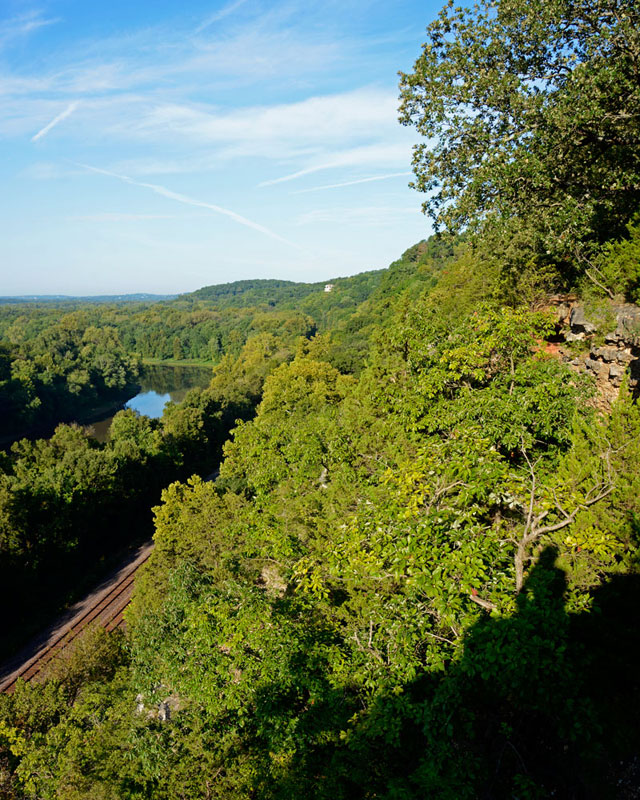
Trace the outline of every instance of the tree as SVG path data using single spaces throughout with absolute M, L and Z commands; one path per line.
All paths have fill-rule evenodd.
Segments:
M 603 283 L 591 258 L 599 242 L 621 232 L 640 202 L 640 7 L 631 0 L 530 0 L 482 0 L 470 9 L 456 6 L 450 0 L 427 30 L 427 40 L 411 74 L 401 74 L 400 121 L 415 128 L 430 141 L 417 145 L 414 152 L 415 188 L 430 195 L 422 207 L 438 224 L 456 232 L 479 221 L 485 230 L 500 231 L 503 251 L 518 231 L 513 258 L 549 260 L 560 266 L 565 276 L 571 262 L 595 282 Z

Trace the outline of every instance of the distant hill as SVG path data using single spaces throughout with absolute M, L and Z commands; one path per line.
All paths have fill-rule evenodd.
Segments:
M 435 271 L 453 256 L 454 244 L 464 242 L 464 235 L 456 238 L 445 236 L 432 236 L 427 240 L 422 240 L 406 250 L 401 257 L 387 268 L 362 272 L 352 276 L 335 278 L 311 283 L 272 279 L 241 280 L 228 283 L 206 286 L 192 292 L 179 295 L 171 301 L 173 305 L 187 307 L 201 303 L 212 304 L 218 309 L 257 307 L 264 306 L 283 309 L 296 309 L 315 317 L 317 312 L 324 314 L 327 310 L 337 307 L 355 306 L 365 302 L 369 297 L 397 295 L 414 281 L 432 280 L 432 269 L 419 269 L 417 265 L 429 263 Z
M 176 303 L 204 301 L 215 304 L 218 308 L 261 306 L 289 308 L 313 294 L 321 293 L 328 294 L 333 292 L 344 295 L 346 293 L 359 302 L 363 301 L 380 283 L 384 270 L 372 270 L 348 277 L 331 279 L 327 281 L 309 283 L 270 279 L 242 280 L 229 283 L 207 286 L 176 298 Z M 332 287 L 329 291 L 325 292 L 325 287 Z
M 0 304 L 31 303 L 108 303 L 131 302 L 159 302 L 173 299 L 178 295 L 161 295 L 145 293 L 136 293 L 132 294 L 110 295 L 82 296 L 52 295 L 39 295 L 5 296 L 0 297 Z
M 331 333 L 331 343 L 325 359 L 344 373 L 357 374 L 366 362 L 373 330 L 393 312 L 396 302 L 403 295 L 414 297 L 435 284 L 440 272 L 453 256 L 454 238 L 434 236 L 409 248 L 386 269 L 366 271 L 356 275 L 313 282 L 297 282 L 277 279 L 244 280 L 209 286 L 177 296 L 143 293 L 81 297 L 64 295 L 26 295 L 0 298 L 0 338 L 14 347 L 19 343 L 41 339 L 70 313 L 83 312 L 75 323 L 115 329 L 125 352 L 142 358 L 164 361 L 196 361 L 217 364 L 226 355 L 237 357 L 250 338 L 266 333 L 289 340 L 300 336 L 310 338 L 317 334 Z

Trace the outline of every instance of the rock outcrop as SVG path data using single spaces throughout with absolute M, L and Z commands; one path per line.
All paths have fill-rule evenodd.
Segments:
M 588 352 L 576 353 L 574 348 L 563 347 L 561 342 L 553 351 L 576 372 L 584 372 L 594 377 L 597 384 L 596 406 L 606 412 L 617 397 L 624 376 L 628 373 L 630 389 L 636 393 L 640 390 L 640 307 L 629 304 L 609 304 L 596 312 L 590 313 L 572 297 L 552 299 L 552 307 L 556 313 L 561 338 L 568 344 L 583 341 L 585 347 L 590 345 Z

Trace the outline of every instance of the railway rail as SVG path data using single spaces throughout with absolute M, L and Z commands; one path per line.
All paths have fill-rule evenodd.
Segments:
M 110 631 L 122 626 L 124 622 L 124 611 L 132 596 L 134 582 L 137 571 L 150 557 L 153 545 L 147 544 L 139 548 L 134 558 L 127 563 L 105 584 L 75 607 L 75 613 L 49 631 L 44 640 L 30 646 L 22 657 L 17 657 L 0 682 L 0 692 L 13 693 L 18 679 L 29 681 L 33 679 L 54 659 L 77 638 L 88 625 L 95 623 Z

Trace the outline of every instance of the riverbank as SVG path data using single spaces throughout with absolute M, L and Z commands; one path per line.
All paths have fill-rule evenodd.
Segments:
M 22 439 L 34 440 L 41 438 L 50 438 L 58 425 L 75 423 L 85 426 L 90 425 L 107 417 L 115 415 L 118 411 L 123 409 L 126 402 L 133 397 L 140 391 L 141 385 L 136 382 L 127 385 L 124 389 L 111 399 L 102 401 L 99 405 L 95 405 L 80 413 L 66 415 L 54 423 L 49 423 L 45 425 L 33 426 L 10 434 L 0 435 L 0 449 L 8 449 L 13 443 Z
M 179 370 L 212 370 L 215 365 L 210 361 L 200 361 L 147 359 L 142 361 L 143 371 L 136 382 L 129 384 L 118 394 L 78 413 L 65 415 L 54 423 L 29 427 L 4 435 L 0 435 L 0 450 L 8 450 L 13 443 L 25 438 L 31 440 L 50 437 L 58 425 L 76 423 L 83 426 L 99 425 L 104 427 L 103 423 L 111 418 L 142 391 L 152 390 L 162 394 L 174 393 L 178 390 L 207 385 L 210 379 L 209 374 L 203 382 L 184 381 L 184 372 L 180 375 Z M 149 380 L 149 374 L 144 374 L 144 367 L 170 371 L 177 370 L 168 381 L 166 372 L 163 378 L 158 379 L 158 375 L 154 374 L 154 379 Z M 97 435 L 98 441 L 104 441 L 107 433 L 98 431 Z M 150 414 L 150 416 L 160 416 L 160 414 Z M 141 413 L 150 413 L 139 409 Z M 172 399 L 176 402 L 175 393 Z

